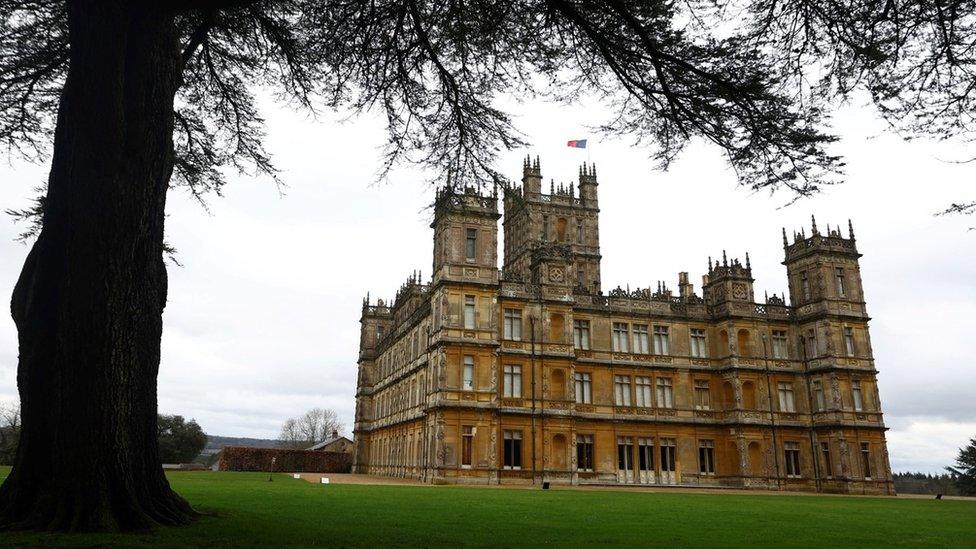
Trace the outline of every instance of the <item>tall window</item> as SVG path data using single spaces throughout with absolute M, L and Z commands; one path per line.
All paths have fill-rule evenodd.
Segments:
M 475 296 L 471 295 L 466 295 L 464 298 L 464 329 L 475 329 Z
M 639 376 L 635 378 L 636 390 L 636 405 L 640 407 L 652 407 L 652 386 L 650 377 Z
M 780 412 L 795 412 L 795 402 L 794 397 L 793 384 L 789 382 L 778 382 L 779 406 Z
M 631 406 L 631 389 L 630 376 L 614 375 L 615 395 L 615 403 L 619 406 Z
M 704 329 L 690 328 L 691 348 L 691 356 L 702 358 L 707 356 L 706 337 Z
M 863 398 L 861 386 L 861 382 L 858 380 L 853 380 L 851 386 L 852 398 L 853 404 L 855 411 L 863 411 Z
M 801 476 L 800 461 L 800 446 L 798 442 L 785 442 L 784 447 L 786 471 L 786 476 L 790 478 L 797 478 Z
M 590 349 L 590 323 L 586 320 L 574 320 L 574 344 L 577 349 L 586 350 Z
M 787 332 L 783 330 L 772 330 L 772 348 L 773 358 L 778 359 L 784 359 L 788 358 Z
M 469 227 L 466 231 L 465 258 L 467 262 L 474 262 L 476 257 L 476 250 L 477 230 Z
M 633 468 L 632 458 L 633 454 L 633 440 L 629 437 L 617 437 L 618 455 L 618 470 L 623 471 L 631 471 Z
M 820 380 L 816 380 L 812 382 L 812 386 L 814 398 L 815 411 L 822 411 L 826 409 L 825 396 L 822 382 Z
M 628 352 L 628 329 L 629 327 L 627 323 L 614 322 L 612 325 L 612 350 L 615 352 Z
M 463 364 L 462 387 L 463 390 L 473 390 L 474 386 L 474 357 L 470 355 L 465 355 L 463 358 Z
M 667 377 L 657 377 L 657 406 L 661 408 L 673 408 L 673 390 L 672 379 Z
M 807 333 L 806 337 L 804 341 L 805 345 L 805 350 L 806 358 L 809 359 L 814 358 L 817 354 L 816 332 L 811 328 Z
M 522 369 L 520 365 L 506 365 L 504 368 L 503 393 L 504 397 L 513 397 L 518 398 L 522 396 Z
M 576 240 L 578 244 L 583 244 L 583 223 L 581 220 L 577 220 L 576 225 Z
M 522 313 L 521 309 L 506 308 L 504 311 L 504 338 L 510 340 L 520 341 L 522 333 Z
M 647 354 L 649 350 L 648 331 L 648 325 L 635 324 L 633 327 L 633 353 Z
M 668 326 L 654 326 L 654 354 L 659 355 L 668 355 L 669 353 Z
M 378 341 L 382 340 L 383 336 L 384 336 L 385 332 L 384 326 L 380 325 L 376 325 L 376 337 L 377 341 Z
M 593 471 L 593 435 L 581 435 L 577 435 L 577 444 L 576 448 L 577 456 L 577 470 L 582 471 Z
M 708 380 L 695 380 L 694 383 L 695 405 L 696 409 L 703 410 L 710 410 L 710 388 Z
M 863 476 L 865 480 L 870 480 L 872 477 L 870 450 L 870 446 L 868 442 L 861 442 L 860 446 Z
M 654 469 L 654 446 L 653 439 L 649 438 L 638 438 L 638 452 L 639 470 L 653 473 Z
M 832 478 L 833 472 L 832 461 L 828 442 L 820 442 L 821 453 L 823 458 L 824 473 L 826 478 Z
M 591 373 L 577 372 L 575 376 L 576 403 L 591 403 L 592 401 Z
M 855 345 L 853 329 L 852 327 L 844 327 L 844 339 L 845 349 L 847 356 L 855 356 Z
M 503 465 L 504 469 L 512 469 L 517 470 L 522 468 L 522 432 L 506 430 L 503 434 Z
M 662 438 L 660 441 L 660 462 L 662 473 L 673 472 L 676 470 L 675 458 L 675 452 L 676 448 L 675 439 L 671 438 Z
M 801 274 L 801 290 L 804 300 L 810 300 L 811 296 L 809 281 L 806 271 Z
M 846 292 L 845 273 L 843 268 L 837 267 L 835 270 L 835 275 L 837 295 L 840 297 L 846 297 Z
M 542 240 L 547 242 L 549 231 L 549 215 L 543 215 L 542 228 Z
M 699 461 L 700 473 L 704 475 L 715 475 L 714 449 L 714 441 L 710 440 L 702 440 L 699 444 Z
M 474 430 L 473 426 L 462 426 L 462 442 L 461 463 L 462 467 L 471 467 L 472 463 L 472 456 L 473 444 Z

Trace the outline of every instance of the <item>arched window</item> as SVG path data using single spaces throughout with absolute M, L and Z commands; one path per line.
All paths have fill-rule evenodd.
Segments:
M 737 338 L 738 356 L 753 356 L 750 334 L 748 330 L 744 329 L 740 329 L 737 333 Z
M 563 400 L 566 399 L 566 378 L 565 371 L 561 369 L 556 369 L 552 371 L 552 381 L 550 385 L 551 398 L 559 400 Z
M 748 410 L 756 410 L 756 392 L 754 383 L 750 381 L 747 381 L 742 383 L 742 389 L 743 407 Z

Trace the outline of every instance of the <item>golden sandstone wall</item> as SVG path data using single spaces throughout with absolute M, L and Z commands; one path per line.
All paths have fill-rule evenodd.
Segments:
M 427 285 L 413 274 L 391 303 L 363 303 L 355 434 L 356 472 L 417 478 L 438 483 L 527 483 L 531 482 L 721 486 L 859 493 L 893 493 L 881 411 L 853 231 L 842 237 L 839 229 L 795 234 L 792 244 L 783 236 L 791 304 L 776 295 L 756 304 L 749 262 L 725 259 L 709 266 L 700 298 L 682 272 L 677 295 L 666 287 L 601 292 L 595 167 L 580 169 L 579 197 L 571 185 L 543 195 L 538 160 L 524 164 L 522 188 L 505 187 L 505 264 L 497 269 L 497 194 L 441 192 L 434 207 L 434 274 Z

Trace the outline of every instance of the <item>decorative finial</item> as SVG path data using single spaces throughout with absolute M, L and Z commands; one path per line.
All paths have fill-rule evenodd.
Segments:
M 850 219 L 848 221 L 849 233 L 849 237 L 852 241 L 855 238 L 852 223 Z
M 746 269 L 751 269 L 750 259 L 749 254 L 748 252 L 745 253 L 746 263 Z
M 554 194 L 555 192 L 554 181 L 555 180 L 551 179 L 550 184 L 550 194 Z
M 726 251 L 723 249 L 722 257 L 723 261 L 723 267 L 727 267 L 728 266 L 726 254 Z
M 596 167 L 595 163 L 592 163 L 591 166 L 591 171 L 590 175 L 594 177 L 595 178 L 597 174 L 596 169 Z
M 815 235 L 819 234 L 818 231 L 816 223 L 815 217 L 812 213 L 811 217 L 812 223 L 812 235 Z
M 783 242 L 784 248 L 788 246 L 788 242 L 787 235 L 785 229 L 785 227 L 782 228 L 782 232 Z
M 538 170 L 541 169 L 540 162 L 538 154 L 535 159 L 534 167 Z
M 769 297 L 768 290 L 766 291 L 764 291 L 765 297 L 765 302 L 768 303 L 769 301 Z
M 712 259 L 710 255 L 708 258 L 708 270 L 710 273 L 713 269 L 712 264 Z

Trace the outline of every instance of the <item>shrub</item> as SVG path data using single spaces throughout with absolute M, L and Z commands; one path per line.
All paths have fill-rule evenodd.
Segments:
M 229 471 L 272 471 L 272 458 L 275 458 L 273 471 L 333 473 L 348 473 L 351 469 L 352 458 L 350 454 L 334 452 L 323 452 L 319 451 L 229 446 L 223 448 L 220 454 L 219 469 Z

